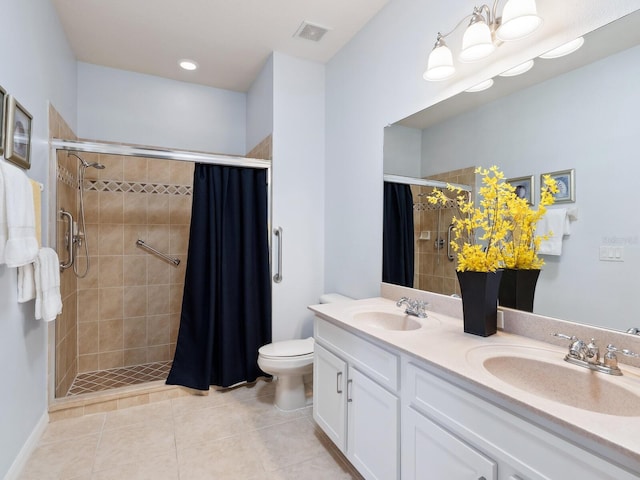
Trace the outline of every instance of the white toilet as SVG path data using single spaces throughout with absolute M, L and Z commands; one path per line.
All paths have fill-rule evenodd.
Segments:
M 306 375 L 311 374 L 313 370 L 314 346 L 314 339 L 310 337 L 305 339 L 280 341 L 265 345 L 259 348 L 258 365 L 264 372 L 274 376 L 275 386 L 275 405 L 282 410 L 293 410 L 305 407 L 307 403 L 303 378 Z M 353 299 L 337 294 L 325 294 L 320 297 L 320 303 L 331 303 Z

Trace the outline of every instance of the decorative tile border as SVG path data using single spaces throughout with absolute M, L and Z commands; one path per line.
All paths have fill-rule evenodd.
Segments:
M 103 180 L 90 180 L 85 182 L 85 191 L 112 192 L 137 193 L 148 193 L 192 196 L 192 186 L 188 185 L 177 185 L 153 183 L 128 182 L 124 181 Z
M 57 167 L 56 176 L 57 180 L 68 186 L 72 188 L 77 188 L 77 180 L 74 175 L 74 174 L 62 166 L 58 165 Z
M 452 199 L 447 201 L 446 206 L 435 205 L 428 203 L 422 202 L 414 203 L 413 208 L 417 211 L 423 211 L 445 209 L 449 209 L 456 208 L 456 201 Z
M 192 196 L 192 185 L 178 185 L 154 183 L 148 183 L 132 182 L 109 180 L 85 180 L 85 191 L 112 192 L 137 193 L 145 193 L 162 194 Z M 62 166 L 58 165 L 56 174 L 57 180 L 72 188 L 77 188 L 78 181 L 74 174 Z

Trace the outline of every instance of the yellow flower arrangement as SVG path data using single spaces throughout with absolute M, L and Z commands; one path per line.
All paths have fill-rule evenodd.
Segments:
M 536 236 L 537 223 L 547 211 L 546 207 L 552 205 L 555 200 L 553 194 L 558 192 L 556 181 L 548 175 L 544 175 L 541 190 L 541 200 L 537 210 L 531 209 L 526 200 L 514 194 L 506 198 L 511 224 L 511 233 L 503 244 L 502 255 L 504 267 L 512 269 L 540 269 L 545 262 L 537 255 L 542 240 L 547 240 L 551 234 Z
M 537 255 L 541 240 L 548 237 L 535 236 L 536 224 L 546 211 L 546 207 L 554 202 L 553 193 L 557 192 L 556 181 L 545 175 L 539 210 L 533 211 L 525 200 L 515 195 L 515 188 L 505 181 L 503 173 L 495 165 L 487 169 L 478 167 L 474 173 L 482 175 L 482 185 L 479 190 L 479 202 L 478 206 L 468 197 L 468 193 L 451 185 L 447 185 L 447 190 L 457 193 L 456 203 L 460 214 L 452 219 L 454 237 L 450 245 L 457 254 L 457 271 L 493 272 L 502 268 L 515 268 L 528 269 L 539 268 L 544 263 Z M 450 200 L 442 190 L 436 189 L 427 197 L 428 202 L 434 205 L 446 206 Z

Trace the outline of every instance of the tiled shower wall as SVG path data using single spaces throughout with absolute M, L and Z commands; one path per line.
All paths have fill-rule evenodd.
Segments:
M 447 231 L 453 217 L 458 211 L 454 208 L 440 209 L 440 222 L 438 222 L 438 209 L 428 205 L 425 196 L 419 194 L 428 194 L 432 192 L 432 187 L 421 187 L 411 185 L 414 204 L 414 238 L 415 254 L 414 287 L 420 289 L 448 295 L 455 293 L 460 294 L 459 286 L 456 276 L 456 262 L 447 259 Z M 447 172 L 428 177 L 428 179 L 452 183 L 469 185 L 475 188 L 476 180 L 475 167 L 468 168 Z M 444 240 L 442 248 L 436 248 L 436 242 L 438 238 Z M 454 193 L 444 191 L 449 196 L 454 198 Z
M 85 184 L 85 210 L 89 248 L 90 270 L 86 277 L 78 280 L 78 372 L 85 372 L 173 359 L 177 336 L 184 283 L 191 211 L 191 193 L 194 164 L 188 162 L 94 154 L 81 154 L 86 161 L 103 163 L 105 170 L 88 169 Z M 154 248 L 181 260 L 180 266 L 176 267 L 136 246 L 137 239 L 141 239 Z
M 53 326 L 55 330 L 55 375 L 54 384 L 56 397 L 65 395 L 78 372 L 77 345 L 77 281 L 72 272 L 68 271 L 61 274 L 61 292 L 63 304 L 62 314 L 58 316 Z M 56 211 L 62 208 L 70 212 L 77 218 L 77 180 L 72 172 L 76 172 L 76 159 L 67 157 L 66 153 L 60 152 L 57 157 L 58 174 L 57 179 L 57 186 Z M 77 138 L 53 106 L 49 106 L 49 119 L 50 137 L 72 139 Z M 61 261 L 66 261 L 67 255 L 64 245 L 65 225 L 58 215 L 56 221 L 56 251 Z

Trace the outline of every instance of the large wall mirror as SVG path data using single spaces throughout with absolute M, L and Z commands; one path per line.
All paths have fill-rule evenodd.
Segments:
M 640 287 L 640 10 L 587 34 L 583 47 L 571 55 L 553 60 L 536 59 L 531 71 L 517 77 L 496 77 L 493 88 L 479 93 L 462 93 L 396 123 L 385 130 L 384 174 L 475 185 L 474 167 L 498 165 L 508 178 L 534 178 L 534 205 L 539 202 L 540 174 L 573 169 L 575 173 L 575 202 L 555 206 L 570 207 L 577 217 L 571 224 L 571 233 L 563 239 L 561 256 L 546 256 L 536 291 L 534 313 L 624 331 L 632 327 L 640 327 L 635 301 Z M 412 187 L 415 225 L 414 237 L 416 270 L 414 287 L 446 294 L 458 293 L 453 262 L 448 259 L 446 250 L 447 230 L 453 212 L 446 209 L 430 211 L 423 201 L 427 187 Z M 620 261 L 601 261 L 601 247 L 619 247 Z

